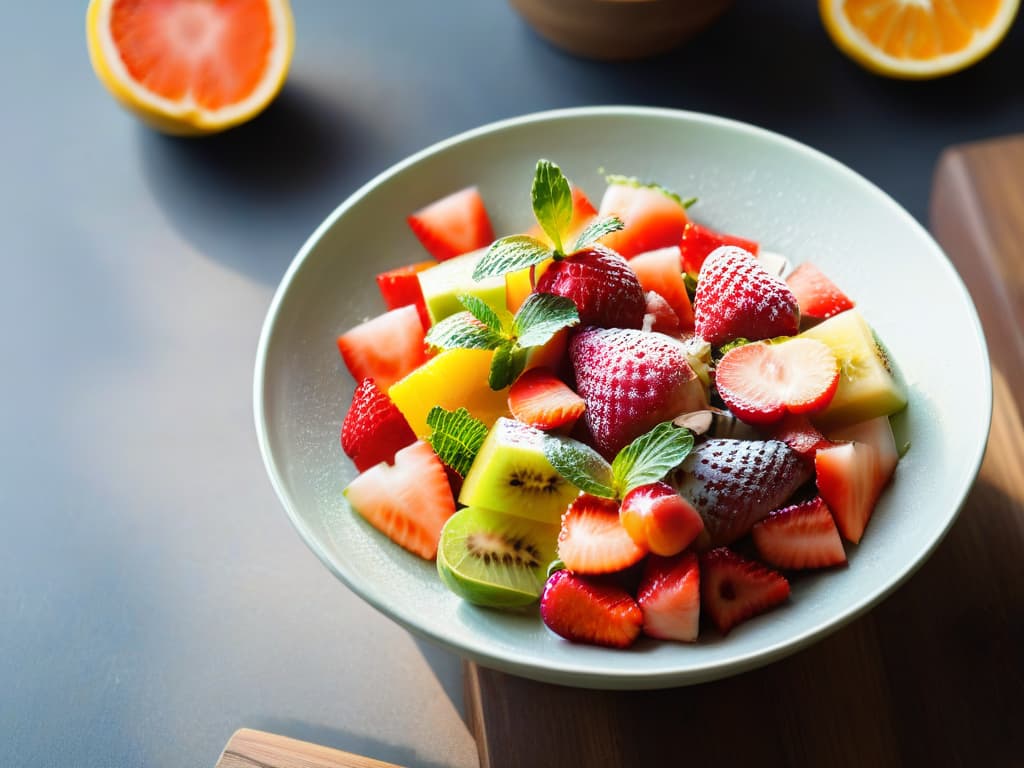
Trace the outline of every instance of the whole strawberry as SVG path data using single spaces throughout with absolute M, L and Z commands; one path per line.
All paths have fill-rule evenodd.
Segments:
M 607 457 L 612 457 L 629 442 L 661 422 L 672 419 L 681 414 L 705 408 L 707 401 L 704 386 L 688 362 L 685 345 L 665 335 L 629 329 L 606 329 L 589 327 L 576 335 L 570 343 L 570 354 L 579 393 L 587 403 L 583 418 L 593 439 L 594 448 Z
M 571 299 L 578 309 L 581 325 L 590 325 L 608 328 L 641 328 L 646 309 L 646 297 L 637 277 L 624 258 L 610 249 L 594 244 L 552 264 L 537 281 L 536 292 L 554 294 Z
M 723 246 L 712 252 L 703 263 L 699 275 L 694 304 L 695 328 L 697 335 L 715 346 L 740 338 L 759 340 L 796 334 L 799 326 L 799 308 L 796 298 L 785 282 L 767 272 L 748 251 L 732 246 Z
M 381 462 L 393 463 L 396 451 L 415 442 L 416 437 L 401 413 L 384 392 L 379 389 L 373 379 L 365 378 L 356 388 L 350 409 L 344 420 L 340 437 L 343 449 L 361 472 Z
M 786 502 L 797 488 L 809 479 L 812 471 L 796 452 L 780 441 L 746 441 L 726 439 L 711 439 L 698 446 L 670 477 L 671 484 L 700 512 L 713 546 L 729 544 L 747 533 L 753 525 Z

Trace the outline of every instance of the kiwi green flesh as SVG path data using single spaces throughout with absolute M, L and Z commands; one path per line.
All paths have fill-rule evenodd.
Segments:
M 437 557 L 437 568 L 442 581 L 455 593 L 469 602 L 487 607 L 508 608 L 526 606 L 537 601 L 544 585 L 548 564 L 555 558 L 558 529 L 554 526 L 479 508 L 467 507 L 449 518 L 442 531 Z
M 552 467 L 543 453 L 543 434 L 532 428 L 509 419 L 499 418 L 484 442 L 465 478 L 459 499 L 462 504 L 511 514 L 554 525 L 558 524 L 565 510 L 579 492 Z

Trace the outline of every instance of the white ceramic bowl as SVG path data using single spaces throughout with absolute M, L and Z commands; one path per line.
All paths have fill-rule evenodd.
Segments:
M 485 665 L 539 680 L 597 688 L 654 688 L 698 683 L 766 664 L 819 639 L 869 608 L 906 579 L 930 554 L 954 520 L 980 464 L 990 424 L 991 392 L 987 351 L 975 310 L 956 272 L 928 233 L 884 192 L 839 163 L 799 143 L 748 125 L 695 113 L 628 107 L 598 107 L 542 113 L 496 123 L 446 140 L 411 157 L 373 179 L 340 205 L 310 237 L 288 270 L 272 302 L 260 339 L 255 375 L 255 418 L 261 451 L 273 485 L 295 527 L 312 550 L 352 590 L 406 628 Z M 441 584 L 433 566 L 392 545 L 349 510 L 341 492 L 355 472 L 340 450 L 337 434 L 355 386 L 336 353 L 335 335 L 383 309 L 373 280 L 375 273 L 426 256 L 404 223 L 404 215 L 447 193 L 470 184 L 478 184 L 499 234 L 522 230 L 531 221 L 528 190 L 537 157 L 552 158 L 595 199 L 604 191 L 602 169 L 656 180 L 699 202 L 690 212 L 700 222 L 758 239 L 765 248 L 785 254 L 795 263 L 813 259 L 850 294 L 887 345 L 909 387 L 910 408 L 895 420 L 898 441 L 912 441 L 859 546 L 848 546 L 849 567 L 798 580 L 787 605 L 738 627 L 723 639 L 710 635 L 695 646 L 644 641 L 628 652 L 573 645 L 548 632 L 536 616 L 502 613 L 466 605 Z

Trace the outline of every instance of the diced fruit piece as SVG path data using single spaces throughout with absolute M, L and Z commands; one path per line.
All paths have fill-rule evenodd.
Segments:
M 424 328 L 429 328 L 430 321 L 418 279 L 416 274 L 436 265 L 435 261 L 425 261 L 400 267 L 378 274 L 376 280 L 383 299 L 388 309 L 396 309 L 404 306 L 415 305 Z
M 777 422 L 787 413 L 802 414 L 817 412 L 825 408 L 834 396 L 839 383 L 839 368 L 835 357 L 827 345 L 812 339 L 795 338 L 778 344 L 752 343 L 731 349 L 724 355 L 716 369 L 716 385 L 720 395 L 733 414 L 746 422 L 759 425 Z
M 442 580 L 451 590 L 468 602 L 489 607 L 508 608 L 528 605 L 537 601 L 544 586 L 547 566 L 556 556 L 557 527 L 498 512 L 468 506 L 454 514 L 446 523 L 441 533 L 437 557 L 438 570 Z
M 785 443 L 793 450 L 806 460 L 813 461 L 817 450 L 834 445 L 813 424 L 806 414 L 788 414 L 773 426 L 770 434 L 771 438 Z
M 407 217 L 407 221 L 413 232 L 430 254 L 441 261 L 489 246 L 494 239 L 493 229 L 482 198 L 476 187 L 470 187 L 441 198 Z
M 549 259 L 538 263 L 533 269 L 533 282 L 531 282 L 531 269 L 528 267 L 524 269 L 505 274 L 506 306 L 509 312 L 515 314 L 532 292 L 535 284 L 554 261 Z
M 852 309 L 835 316 L 800 334 L 800 337 L 818 340 L 829 346 L 840 364 L 840 381 L 835 395 L 827 408 L 814 416 L 814 423 L 825 430 L 893 414 L 906 406 L 906 396 L 903 386 L 895 380 L 886 354 L 858 310 Z
M 784 576 L 753 561 L 747 560 L 725 548 L 717 548 L 702 555 L 700 559 L 701 579 L 701 599 L 704 612 L 709 616 L 719 632 L 725 635 L 736 625 L 779 605 L 787 599 L 790 591 L 789 584 Z
M 667 301 L 659 294 L 654 291 L 647 291 L 646 296 L 646 302 L 645 313 L 641 329 L 648 332 L 652 331 L 669 335 L 677 336 L 681 333 L 681 329 L 678 317 Z
M 394 465 L 379 464 L 357 476 L 343 492 L 352 508 L 395 543 L 427 560 L 435 558 L 442 526 L 455 511 L 455 504 L 443 465 L 427 442 L 418 441 L 396 452 Z
M 685 208 L 674 198 L 658 189 L 625 183 L 612 183 L 608 187 L 602 199 L 599 210 L 599 217 L 617 215 L 625 225 L 624 229 L 606 236 L 600 242 L 628 259 L 638 254 L 678 244 L 688 220 Z
M 415 434 L 422 438 L 431 433 L 425 418 L 435 404 L 452 411 L 464 406 L 473 416 L 490 425 L 500 416 L 508 415 L 507 403 L 508 389 L 492 390 L 487 383 L 493 352 L 486 350 L 451 349 L 440 353 L 393 385 L 388 391 L 388 395 L 402 413 Z
M 571 257 L 552 263 L 537 281 L 537 292 L 553 294 L 571 299 L 578 309 L 581 326 L 640 328 L 646 303 L 644 293 L 635 274 L 622 257 L 604 247 L 595 245 L 574 253 Z
M 641 610 L 630 594 L 620 587 L 584 578 L 564 570 L 558 570 L 547 580 L 541 599 L 540 612 L 545 625 L 555 633 L 572 642 L 592 644 L 616 648 L 626 648 L 633 644 L 640 633 L 643 617 Z
M 598 213 L 584 192 L 578 187 L 571 185 L 571 189 L 573 208 L 572 218 L 566 227 L 562 245 L 569 250 L 572 246 L 582 231 Z M 550 246 L 554 246 L 552 241 L 539 225 L 534 225 L 527 234 Z
M 854 303 L 813 263 L 807 262 L 800 265 L 787 277 L 786 282 L 797 299 L 802 317 L 814 320 L 824 320 L 854 307 Z
M 520 421 L 542 430 L 548 430 L 573 424 L 585 411 L 585 401 L 570 388 L 548 368 L 538 367 L 524 372 L 509 389 L 509 408 L 513 416 Z
M 776 510 L 753 527 L 752 536 L 759 555 L 764 562 L 775 567 L 786 569 L 807 569 L 828 567 L 846 563 L 846 555 L 833 517 L 825 503 L 819 496 L 810 501 Z
M 671 306 L 679 321 L 682 330 L 692 330 L 694 323 L 693 309 L 682 274 L 680 249 L 674 245 L 669 247 L 639 254 L 629 261 L 629 265 L 636 273 L 642 288 L 646 291 L 653 291 L 661 295 Z
M 483 300 L 497 312 L 504 313 L 506 309 L 505 280 L 501 275 L 476 282 L 472 276 L 474 269 L 485 254 L 486 250 L 479 250 L 455 257 L 422 272 L 417 275 L 431 324 L 435 324 L 446 317 L 465 310 L 463 306 L 458 300 L 459 295 L 473 295 Z
M 724 439 L 710 439 L 696 446 L 680 467 L 670 474 L 670 482 L 700 513 L 713 546 L 729 544 L 747 533 L 754 524 L 787 501 L 796 489 L 809 479 L 811 472 L 806 463 L 785 444 L 777 441 L 755 441 Z
M 691 544 L 704 529 L 704 524 L 700 515 L 689 502 L 682 498 L 675 489 L 662 481 L 634 488 L 625 495 L 620 508 L 620 522 L 637 545 L 658 555 L 669 556 L 679 553 Z
M 346 366 L 356 381 L 372 378 L 383 391 L 425 362 L 428 356 L 424 342 L 425 332 L 417 311 L 413 305 L 392 310 L 356 326 L 338 337 L 337 346 Z
M 561 515 L 579 492 L 551 466 L 543 452 L 544 433 L 512 419 L 498 418 L 488 435 L 465 478 L 459 500 L 461 504 L 489 509 L 557 525 Z
M 859 542 L 881 494 L 891 478 L 898 460 L 898 454 L 888 417 L 879 417 L 829 435 L 835 440 L 849 440 L 853 441 L 818 451 L 815 460 L 818 490 L 832 512 L 839 530 L 845 539 L 855 544 Z
M 694 302 L 695 328 L 697 335 L 716 346 L 738 338 L 757 340 L 797 334 L 800 313 L 796 300 L 789 288 L 782 280 L 770 274 L 746 250 L 726 245 L 712 252 L 703 263 L 698 281 Z
M 380 462 L 393 463 L 396 451 L 416 441 L 416 437 L 402 415 L 386 395 L 376 385 L 372 379 L 361 380 L 355 391 L 350 408 L 344 420 L 340 437 L 343 449 L 361 473 Z
M 704 409 L 707 405 L 705 385 L 689 365 L 686 346 L 681 342 L 660 334 L 645 333 L 639 330 L 586 328 L 570 341 L 570 354 L 579 393 L 586 402 L 585 422 L 594 439 L 594 447 L 609 459 L 629 442 L 660 423 L 685 413 Z
M 568 375 L 568 366 L 567 353 L 571 330 L 569 327 L 556 332 L 548 342 L 540 346 L 528 348 L 525 370 L 541 367 L 545 367 L 559 373 L 564 372 Z
M 709 254 L 718 248 L 724 246 L 734 246 L 757 256 L 760 247 L 757 242 L 740 237 L 718 232 L 691 221 L 685 227 L 678 245 L 681 252 L 681 269 L 696 279 L 699 274 L 703 264 Z
M 638 562 L 647 554 L 647 550 L 635 543 L 620 522 L 618 502 L 582 493 L 568 508 L 562 518 L 558 542 L 558 556 L 569 570 L 575 573 L 600 574 L 620 571 Z
M 700 608 L 700 573 L 697 555 L 688 552 L 671 558 L 665 558 L 653 555 L 647 560 L 643 577 L 637 593 L 637 601 L 643 615 L 643 632 L 651 637 L 682 642 L 694 642 L 698 639 Z

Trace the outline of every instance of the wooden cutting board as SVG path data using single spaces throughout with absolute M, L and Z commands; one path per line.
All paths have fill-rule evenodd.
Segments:
M 588 691 L 537 683 L 467 663 L 465 689 L 468 719 L 479 748 L 481 768 L 692 765 L 823 766 L 1024 766 L 1024 425 L 1024 136 L 952 148 L 942 155 L 935 175 L 931 214 L 932 229 L 965 280 L 982 317 L 993 363 L 994 403 L 992 431 L 981 473 L 956 524 L 931 558 L 910 581 L 870 613 L 807 650 L 765 668 L 733 678 L 689 688 L 641 692 Z M 276 735 L 243 729 L 233 735 L 216 768 L 388 768 L 389 764 Z M 949 375 L 957 375 L 953 350 Z
M 867 615 L 803 652 L 755 672 L 695 687 L 649 692 L 592 692 L 537 683 L 468 664 L 466 679 L 467 712 L 479 747 L 482 768 L 604 766 L 709 765 L 808 766 L 1024 765 L 1024 436 L 1021 419 L 1024 402 L 1024 137 L 954 147 L 942 155 L 934 181 L 931 215 L 932 230 L 957 267 L 978 306 L 990 347 L 994 378 L 993 428 L 981 474 L 956 524 L 933 556 L 908 583 Z M 950 351 L 950 376 L 957 376 L 955 350 Z

